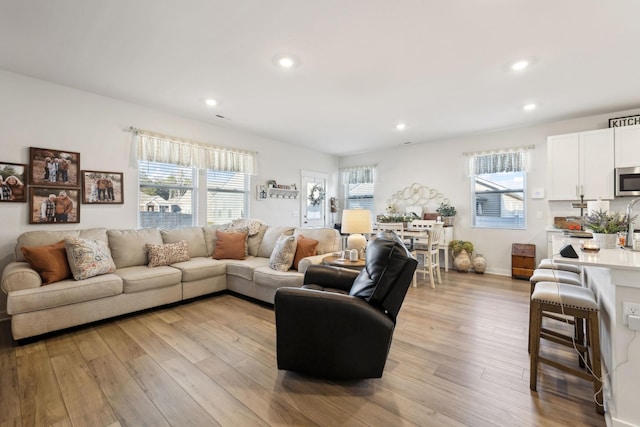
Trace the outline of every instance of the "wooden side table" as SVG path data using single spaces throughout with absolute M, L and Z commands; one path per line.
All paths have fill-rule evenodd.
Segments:
M 342 267 L 357 270 L 362 270 L 366 264 L 364 259 L 360 259 L 356 261 L 351 261 L 347 259 L 341 260 L 339 256 L 332 256 L 334 255 L 323 258 L 322 263 L 325 265 Z

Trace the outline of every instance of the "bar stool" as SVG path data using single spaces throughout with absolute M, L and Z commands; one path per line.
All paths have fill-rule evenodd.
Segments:
M 538 265 L 536 269 L 549 269 L 566 271 L 571 272 L 578 274 L 581 274 L 581 268 L 577 265 L 570 264 L 564 263 L 559 263 L 553 260 L 549 259 L 542 259 Z
M 530 278 L 530 294 L 532 294 L 537 283 L 542 282 L 554 282 L 582 287 L 582 280 L 580 275 L 574 272 L 555 269 L 549 269 L 541 268 L 534 270 L 533 274 Z M 558 315 L 551 313 L 543 313 L 544 317 L 574 325 L 575 331 L 575 338 L 580 342 L 584 342 L 584 332 L 582 323 L 579 319 L 577 322 L 573 319 L 567 319 L 566 316 Z M 531 334 L 532 326 L 530 322 L 529 327 L 529 334 Z M 530 345 L 527 350 L 531 351 Z M 582 367 L 582 362 L 580 362 Z
M 544 363 L 592 382 L 594 391 L 596 411 L 600 414 L 604 413 L 601 376 L 601 366 L 599 332 L 598 306 L 593 292 L 586 288 L 554 282 L 538 282 L 531 296 L 530 317 L 530 324 L 533 328 L 530 332 L 530 390 L 537 391 L 538 363 Z M 542 327 L 542 312 L 552 312 L 568 315 L 585 320 L 588 339 L 587 343 L 581 343 L 575 342 L 573 337 L 558 334 L 550 335 L 544 333 Z M 540 342 L 541 338 L 577 349 L 585 355 L 586 364 L 588 368 L 586 372 L 561 363 L 555 360 L 540 356 Z

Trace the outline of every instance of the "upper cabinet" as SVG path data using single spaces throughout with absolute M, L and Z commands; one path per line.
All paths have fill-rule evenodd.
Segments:
M 635 126 L 626 126 L 614 128 L 615 144 L 615 167 L 635 167 L 640 166 L 640 125 Z
M 585 200 L 608 199 L 614 199 L 614 132 L 612 128 L 554 136 L 548 137 L 547 179 L 548 195 L 548 200 L 575 200 L 584 195 Z

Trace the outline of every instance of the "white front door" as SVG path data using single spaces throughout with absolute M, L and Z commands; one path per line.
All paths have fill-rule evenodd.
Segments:
M 314 228 L 326 226 L 326 212 L 327 208 L 326 186 L 328 175 L 323 173 L 308 171 L 301 171 L 301 187 L 300 191 L 301 203 L 301 228 Z

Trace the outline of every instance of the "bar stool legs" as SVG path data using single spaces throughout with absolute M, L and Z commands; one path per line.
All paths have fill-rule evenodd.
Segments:
M 571 285 L 549 282 L 538 282 L 531 297 L 530 317 L 531 329 L 529 336 L 530 358 L 530 390 L 537 391 L 538 367 L 540 363 L 544 363 L 589 381 L 593 383 L 593 389 L 596 411 L 600 414 L 604 413 L 602 392 L 598 308 L 593 293 L 588 289 Z M 558 334 L 548 334 L 543 330 L 542 325 L 543 312 L 563 313 L 586 321 L 587 343 L 573 342 L 573 337 L 569 337 Z M 585 356 L 587 371 L 580 370 L 546 357 L 540 356 L 540 337 L 576 349 Z

